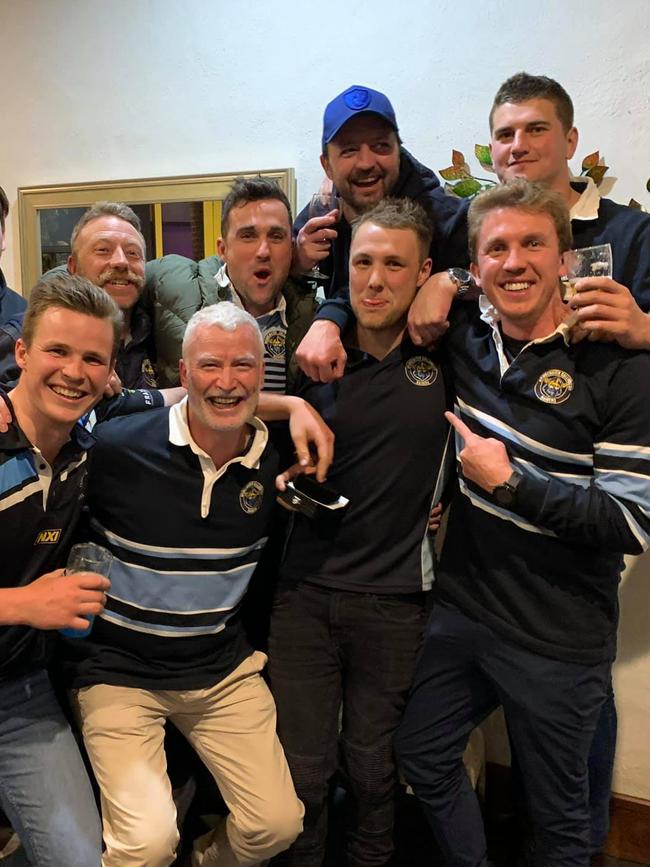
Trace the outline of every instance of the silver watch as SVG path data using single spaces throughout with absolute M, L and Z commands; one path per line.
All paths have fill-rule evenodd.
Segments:
M 476 287 L 475 281 L 470 272 L 464 269 L 455 267 L 453 268 L 449 268 L 447 272 L 449 277 L 456 287 L 456 298 L 462 298 L 471 289 L 475 289 Z

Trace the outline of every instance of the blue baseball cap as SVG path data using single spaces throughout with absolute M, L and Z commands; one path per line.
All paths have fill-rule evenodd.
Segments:
M 346 122 L 356 115 L 363 113 L 373 113 L 378 115 L 388 122 L 397 133 L 398 128 L 394 110 L 388 98 L 380 92 L 367 87 L 355 85 L 350 87 L 334 98 L 326 107 L 323 120 L 322 148 L 324 152 L 326 146 L 337 134 Z

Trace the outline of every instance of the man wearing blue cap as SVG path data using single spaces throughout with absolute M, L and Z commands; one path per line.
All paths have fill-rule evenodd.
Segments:
M 308 340 L 317 342 L 333 331 L 338 342 L 339 328 L 347 322 L 347 316 L 341 308 L 348 298 L 348 266 L 352 222 L 387 195 L 412 199 L 421 205 L 433 220 L 435 230 L 430 252 L 435 271 L 467 263 L 465 207 L 461 201 L 446 195 L 433 171 L 420 163 L 402 146 L 393 106 L 385 95 L 371 88 L 355 85 L 342 92 L 329 103 L 324 111 L 321 165 L 342 200 L 342 214 L 323 208 L 323 214 L 309 219 L 309 209 L 305 208 L 295 220 L 296 247 L 295 270 L 307 273 L 316 263 L 330 278 L 324 292 L 327 299 L 308 335 Z M 302 346 L 298 351 L 299 361 L 307 373 L 317 379 L 305 358 Z M 345 354 L 341 346 L 341 355 L 336 364 L 345 365 Z

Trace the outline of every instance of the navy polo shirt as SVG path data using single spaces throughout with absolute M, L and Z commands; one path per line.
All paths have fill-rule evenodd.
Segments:
M 185 400 L 176 406 L 112 420 L 98 426 L 88 489 L 89 537 L 110 549 L 114 557 L 106 607 L 87 639 L 65 641 L 64 678 L 76 688 L 99 683 L 154 689 L 203 689 L 226 677 L 250 652 L 238 616 L 239 607 L 266 540 L 276 495 L 277 453 L 268 443 L 266 426 L 253 419 L 254 434 L 247 450 L 219 469 L 190 436 Z
M 25 586 L 44 574 L 64 565 L 81 509 L 87 474 L 86 452 L 94 443 L 93 437 L 79 425 L 74 425 L 69 442 L 62 447 L 52 467 L 28 440 L 14 418 L 6 433 L 0 433 L 0 541 L 3 567 L 0 571 L 0 588 L 13 588 Z M 24 626 L 0 626 L 0 680 L 12 678 L 46 665 L 52 634 Z M 6 392 L 0 390 L 0 394 L 12 409 Z
M 650 353 L 625 350 L 616 344 L 568 343 L 563 325 L 547 337 L 531 341 L 511 361 L 504 350 L 498 319 L 484 300 L 481 318 L 474 303 L 461 303 L 454 308 L 447 340 L 456 389 L 456 413 L 479 436 L 497 438 L 505 444 L 512 464 L 523 476 L 511 507 L 500 506 L 489 493 L 461 476 L 459 497 L 453 502 L 436 587 L 442 597 L 507 639 L 543 656 L 585 664 L 595 664 L 615 657 L 618 615 L 617 590 L 623 553 L 638 554 L 650 544 L 650 403 L 646 395 L 650 376 Z
M 335 456 L 326 483 L 351 500 L 347 509 L 333 513 L 330 519 L 313 520 L 296 514 L 281 572 L 282 580 L 288 583 L 303 580 L 326 587 L 363 592 L 390 594 L 414 593 L 430 588 L 433 577 L 433 553 L 427 527 L 431 505 L 441 498 L 444 478 L 443 467 L 449 428 L 443 416 L 447 403 L 444 375 L 437 355 L 415 346 L 407 338 L 381 361 L 356 349 L 348 348 L 348 360 L 343 378 L 327 385 L 302 378 L 297 393 L 315 407 L 335 434 Z

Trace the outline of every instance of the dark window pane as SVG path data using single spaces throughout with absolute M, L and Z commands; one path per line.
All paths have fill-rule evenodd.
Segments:
M 162 204 L 163 240 L 163 250 L 165 254 L 174 253 L 196 260 L 203 258 L 204 252 L 204 237 L 203 204 L 199 202 L 175 202 Z
M 140 219 L 141 223 L 141 230 L 145 241 L 146 253 L 147 262 L 156 257 L 155 238 L 154 209 L 153 204 L 133 204 L 129 203 L 132 209 Z
M 75 208 L 41 209 L 39 214 L 41 245 L 41 267 L 43 273 L 58 265 L 66 263 L 70 250 L 70 236 L 75 225 L 87 208 Z

